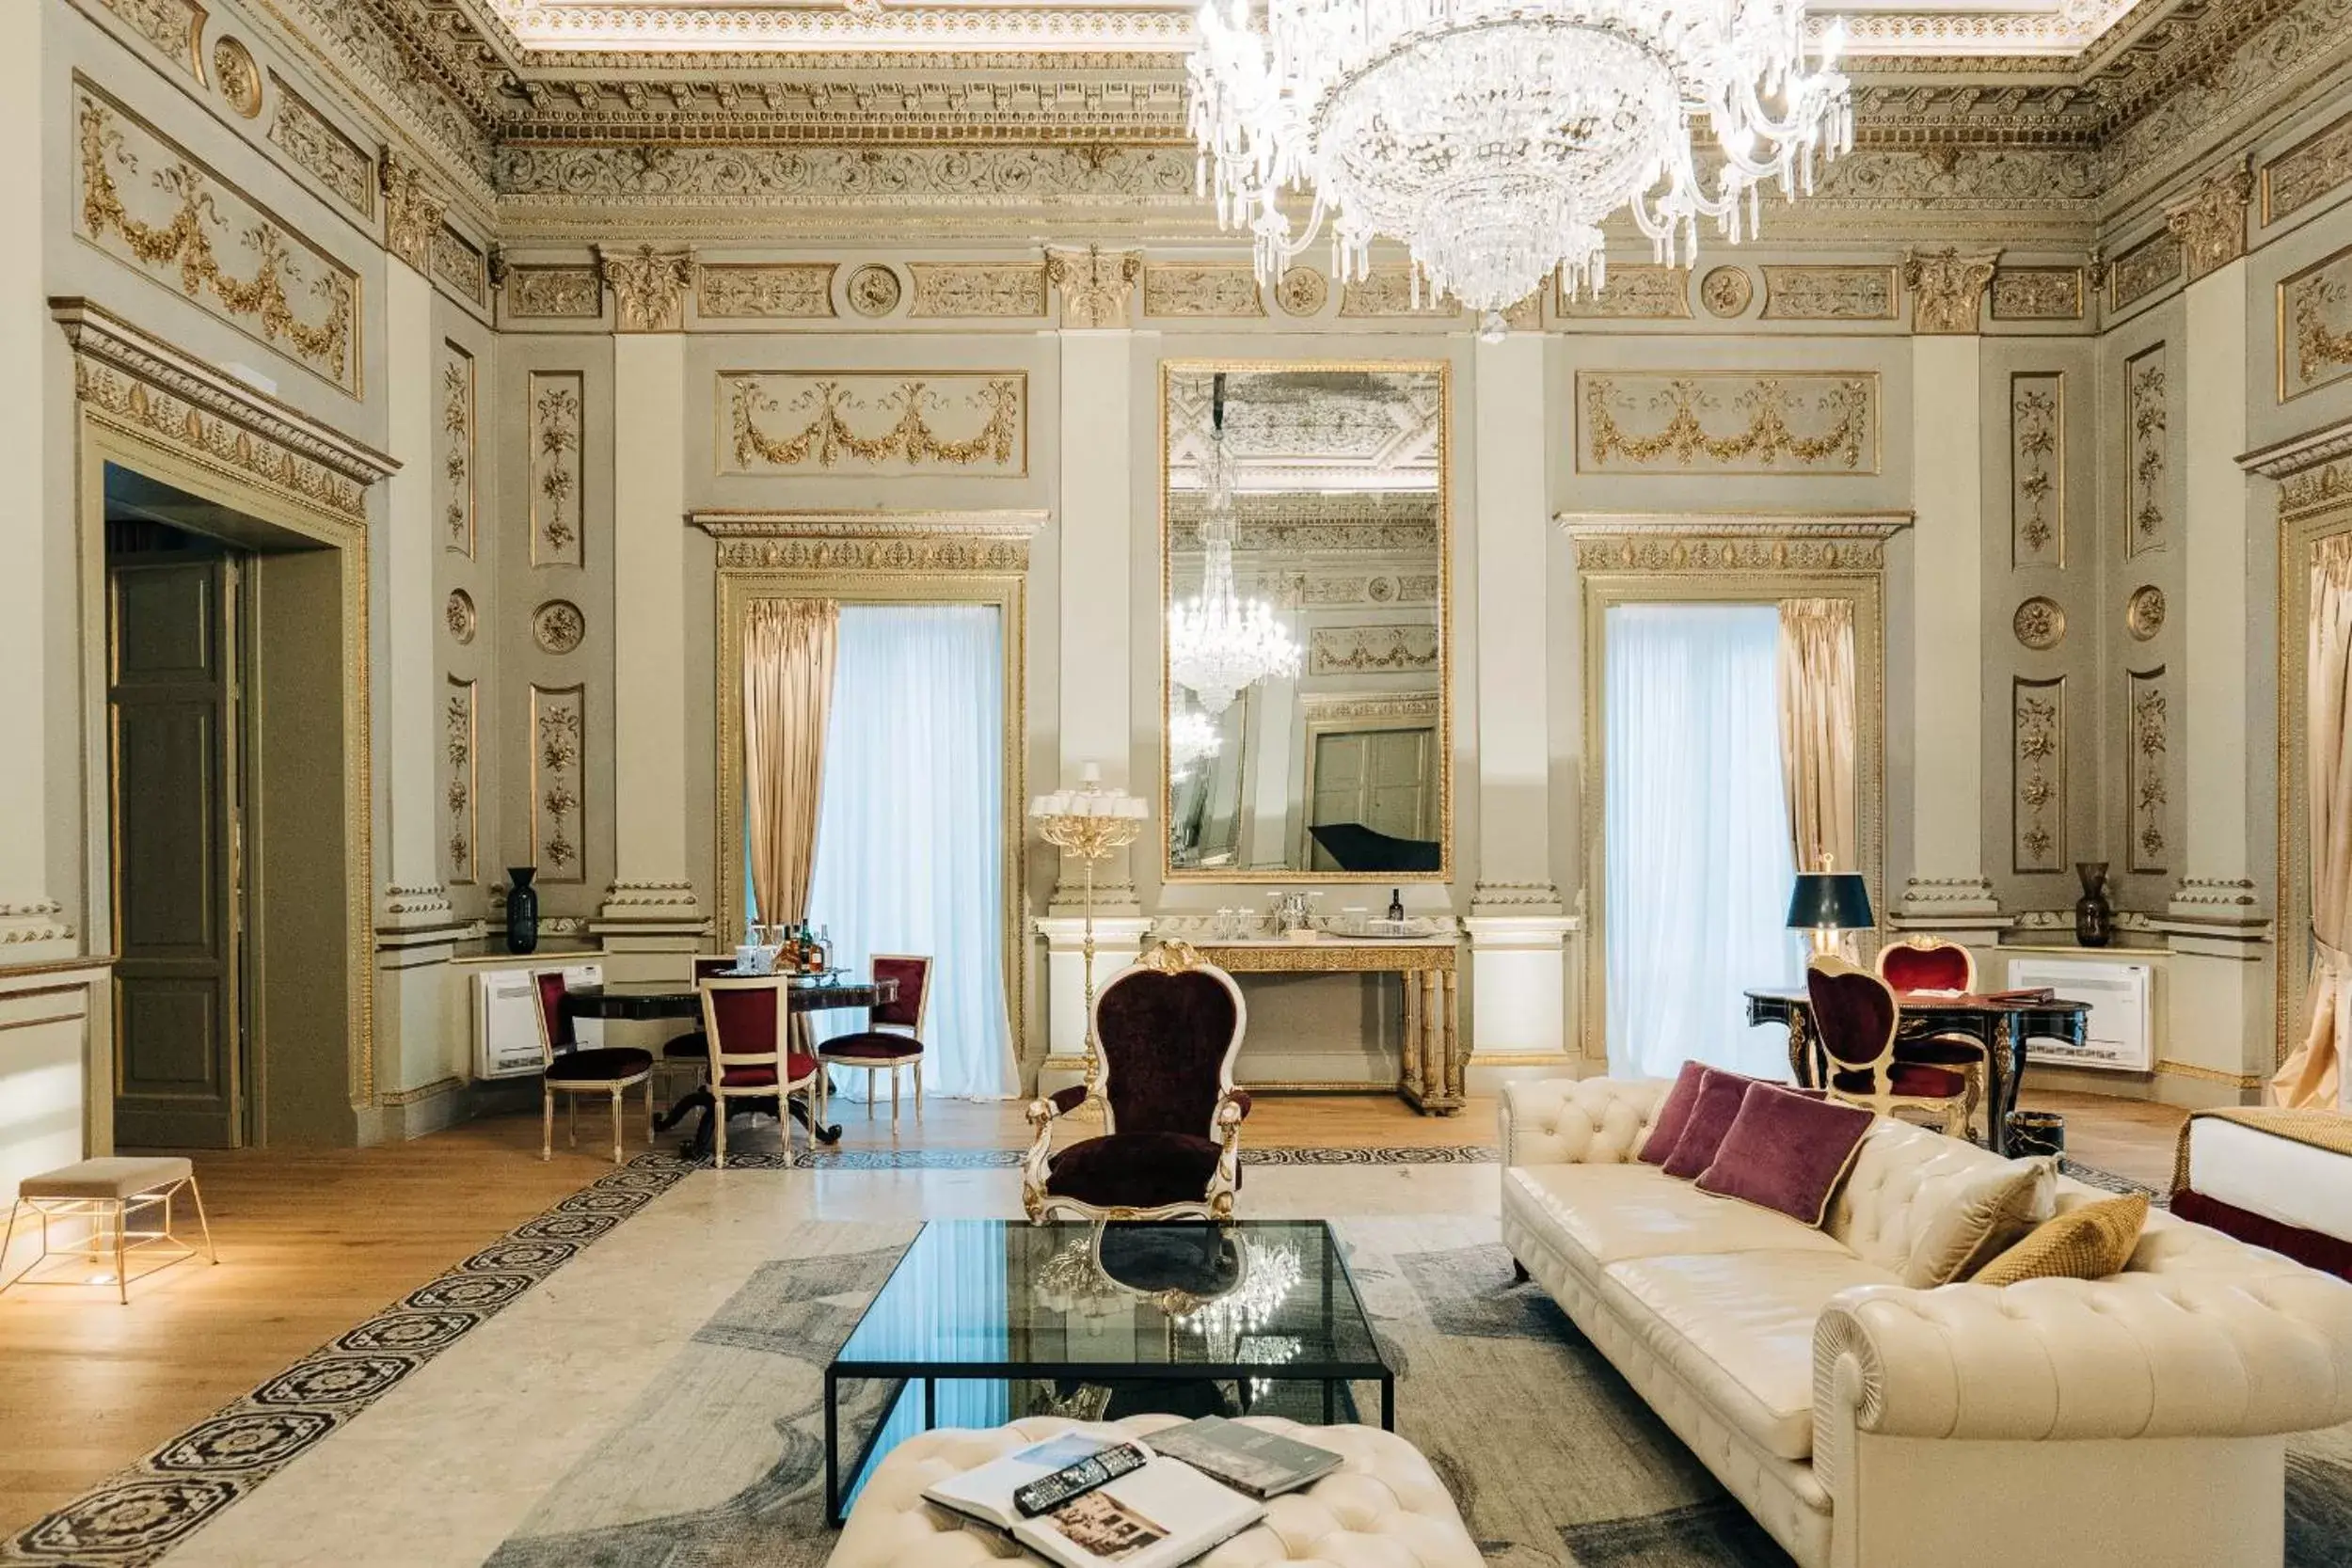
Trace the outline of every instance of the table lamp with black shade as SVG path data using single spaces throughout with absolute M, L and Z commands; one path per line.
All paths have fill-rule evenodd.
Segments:
M 1846 932 L 1871 928 L 1875 924 L 1865 878 L 1858 873 L 1831 871 L 1825 858 L 1823 870 L 1797 873 L 1786 922 L 1788 928 L 1807 933 L 1815 958 L 1842 951 Z

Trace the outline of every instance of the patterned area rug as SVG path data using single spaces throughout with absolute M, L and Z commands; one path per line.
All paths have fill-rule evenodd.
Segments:
M 1019 1168 L 1026 1159 L 1025 1149 L 962 1149 L 844 1150 L 796 1147 L 788 1152 L 781 1150 L 747 1154 L 729 1149 L 729 1169 L 903 1170 L 954 1170 Z M 1491 1164 L 1500 1162 L 1500 1149 L 1492 1146 L 1450 1146 L 1320 1147 L 1243 1148 L 1240 1161 L 1247 1166 L 1385 1166 Z M 713 1162 L 706 1156 L 691 1168 L 709 1168 Z

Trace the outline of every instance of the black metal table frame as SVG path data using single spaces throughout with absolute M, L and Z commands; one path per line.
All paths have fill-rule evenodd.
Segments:
M 2048 1002 L 2003 1008 L 1977 1007 L 1939 1008 L 1931 1004 L 1905 1006 L 1904 1016 L 1930 1020 L 1936 1033 L 1963 1033 L 1981 1041 L 1987 1061 L 1987 1145 L 1994 1153 L 2008 1154 L 2008 1117 L 2016 1107 L 2030 1037 L 2064 1039 L 2080 1051 L 2087 1045 L 2089 1006 L 2082 1003 Z M 1823 1082 L 1822 1052 L 1809 1017 L 1809 1001 L 1800 996 L 1752 990 L 1747 994 L 1749 1024 L 1781 1022 L 1789 1029 L 1788 1052 L 1792 1076 L 1802 1086 L 1816 1087 Z
M 1319 1383 L 1322 1386 L 1324 1425 L 1337 1421 L 1337 1387 L 1345 1383 L 1376 1382 L 1380 1389 L 1381 1430 L 1394 1432 L 1395 1373 L 1382 1359 L 1348 1261 L 1333 1242 L 1330 1253 L 1373 1347 L 1371 1361 L 1144 1363 L 1047 1360 L 948 1362 L 924 1359 L 830 1361 L 824 1372 L 825 1518 L 828 1526 L 840 1526 L 842 1492 L 838 1439 L 838 1385 L 843 1380 L 897 1379 L 899 1386 L 885 1400 L 847 1472 L 852 1483 L 863 1475 L 907 1391 L 907 1383 L 919 1380 L 923 1386 L 925 1432 L 936 1427 L 936 1385 L 943 1381 L 1003 1381 L 1072 1378 L 1105 1381 L 1190 1383 L 1235 1381 L 1245 1391 L 1250 1380 Z M 872 1301 L 881 1302 L 914 1246 L 912 1243 Z M 1331 1279 L 1327 1272 L 1324 1288 L 1328 1294 Z

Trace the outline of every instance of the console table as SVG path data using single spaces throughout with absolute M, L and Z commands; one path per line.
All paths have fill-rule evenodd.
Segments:
M 1448 1115 L 1460 1111 L 1465 1101 L 1463 1055 L 1458 1017 L 1457 942 L 1453 935 L 1421 939 L 1364 939 L 1325 937 L 1311 943 L 1270 939 L 1213 942 L 1186 939 L 1207 960 L 1233 974 L 1396 974 L 1404 990 L 1405 1035 L 1399 1093 L 1423 1113 Z

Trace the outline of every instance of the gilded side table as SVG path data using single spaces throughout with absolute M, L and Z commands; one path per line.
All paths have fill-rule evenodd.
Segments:
M 1206 959 L 1233 974 L 1396 974 L 1405 997 L 1405 1036 L 1399 1094 L 1416 1108 L 1429 1114 L 1454 1114 L 1465 1104 L 1463 1051 L 1459 1024 L 1456 938 L 1448 936 L 1423 939 L 1358 939 L 1327 937 L 1312 942 L 1265 940 L 1192 942 Z

